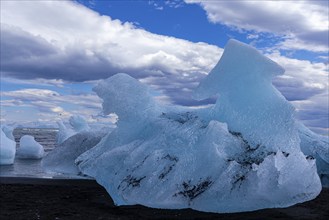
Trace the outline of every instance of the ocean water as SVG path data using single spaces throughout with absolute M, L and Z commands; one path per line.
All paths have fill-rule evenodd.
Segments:
M 41 179 L 91 179 L 84 176 L 52 172 L 46 172 L 41 165 L 41 159 L 25 159 L 15 158 L 14 164 L 10 165 L 0 165 L 0 177 L 25 177 Z M 13 132 L 14 137 L 16 142 L 16 147 L 19 148 L 19 142 L 20 138 L 24 135 L 30 135 L 34 137 L 36 141 L 40 143 L 44 148 L 46 154 L 56 147 L 56 135 L 58 131 L 57 129 L 41 128 L 16 128 Z

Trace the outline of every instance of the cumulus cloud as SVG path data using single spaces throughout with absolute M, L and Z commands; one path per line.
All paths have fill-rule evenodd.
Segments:
M 209 20 L 214 23 L 220 23 L 241 30 L 271 33 L 282 36 L 286 39 L 280 45 L 284 49 L 300 49 L 318 52 L 328 52 L 329 8 L 328 1 L 316 1 L 312 0 L 300 1 L 212 1 L 190 0 L 185 0 L 186 3 L 198 3 L 206 12 Z
M 103 16 L 83 6 L 73 2 L 62 1 L 14 2 L 1 2 L 1 27 L 2 31 L 1 40 L 1 65 L 2 75 L 6 77 L 13 77 L 21 79 L 32 79 L 39 78 L 81 82 L 91 80 L 103 79 L 122 71 L 140 79 L 152 76 L 157 79 L 156 86 L 167 94 L 166 84 L 186 78 L 186 83 L 193 83 L 190 76 L 205 74 L 211 69 L 222 52 L 221 48 L 204 43 L 193 43 L 189 41 L 161 35 L 157 35 L 135 27 L 132 23 L 123 23 L 118 20 L 114 20 L 107 16 Z M 168 76 L 170 80 L 162 80 Z M 194 77 L 196 81 L 200 77 Z
M 328 64 L 322 63 L 313 63 L 307 60 L 301 60 L 289 58 L 282 56 L 279 52 L 275 52 L 270 54 L 267 54 L 267 56 L 281 65 L 285 70 L 285 75 L 275 78 L 273 82 L 276 87 L 282 92 L 287 99 L 291 101 L 300 100 L 305 100 L 315 95 L 325 93 L 327 92 L 329 87 L 328 76 L 328 71 L 329 67 Z
M 71 115 L 82 115 L 91 123 L 103 124 L 105 126 L 112 126 L 116 121 L 117 116 L 113 114 L 107 115 L 102 115 L 101 99 L 94 93 L 67 94 L 65 95 L 49 89 L 19 89 L 21 90 L 5 91 L 1 91 L 1 96 L 0 105 L 2 106 L 1 111 L 1 120 L 5 123 L 17 122 L 22 125 L 27 126 L 37 126 L 47 125 L 45 126 L 57 127 L 56 121 L 60 119 L 67 121 Z M 23 115 L 27 115 L 27 117 L 20 117 Z
M 77 94 L 63 95 L 55 91 L 46 89 L 20 89 L 22 90 L 4 91 L 1 92 L 1 106 L 6 107 L 12 107 L 16 106 L 25 107 L 29 107 L 38 109 L 42 114 L 51 115 L 50 120 L 60 117 L 69 117 L 75 111 L 83 109 L 88 109 L 88 112 L 94 115 L 98 114 L 101 110 L 101 101 L 99 97 L 94 94 Z M 86 116 L 90 117 L 91 114 Z
M 296 101 L 292 102 L 296 108 L 297 112 L 297 116 L 305 125 L 309 127 L 313 130 L 319 133 L 326 134 L 328 134 L 329 130 L 329 122 L 328 115 L 329 103 L 328 96 L 329 96 L 328 91 L 328 89 L 326 93 L 318 94 L 314 96 L 307 100 Z
M 189 41 L 151 33 L 136 27 L 131 23 L 125 23 L 97 13 L 77 3 L 68 1 L 1 1 L 1 71 L 2 81 L 14 82 L 27 85 L 35 83 L 42 85 L 53 85 L 64 88 L 68 82 L 95 81 L 106 78 L 118 72 L 125 72 L 163 93 L 156 98 L 165 102 L 189 106 L 207 105 L 214 102 L 214 98 L 197 102 L 191 99 L 191 92 L 217 62 L 222 53 L 222 48 L 204 43 L 193 43 Z M 258 40 L 262 36 L 261 32 L 269 32 L 286 36 L 285 41 L 281 42 L 281 48 L 302 48 L 306 46 L 317 51 L 322 51 L 327 49 L 325 34 L 329 23 L 325 18 L 325 3 L 312 1 L 307 8 L 304 2 L 277 2 L 276 7 L 267 1 L 248 2 L 242 1 L 220 1 L 220 5 L 213 0 L 200 3 L 207 12 L 210 20 L 234 27 L 253 31 L 249 39 Z M 316 122 L 311 109 L 319 108 L 328 113 L 322 97 L 328 98 L 328 64 L 305 61 L 284 57 L 279 52 L 271 51 L 268 56 L 286 69 L 286 74 L 274 80 L 274 85 L 297 107 L 300 117 L 308 122 L 310 126 L 329 127 L 324 123 Z M 95 94 L 78 94 L 64 95 L 51 90 L 41 89 L 26 89 L 2 92 L 1 106 L 9 107 L 18 106 L 32 107 L 40 110 L 40 118 L 62 114 L 82 113 L 88 115 L 97 114 L 101 108 L 101 100 Z M 327 115 L 320 118 L 328 121 Z M 312 15 L 309 20 L 304 16 Z M 170 7 L 178 7 L 176 3 Z

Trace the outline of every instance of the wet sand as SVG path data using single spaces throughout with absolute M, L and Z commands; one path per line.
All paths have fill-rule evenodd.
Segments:
M 219 214 L 199 212 L 190 209 L 178 210 L 168 210 L 154 209 L 141 206 L 126 206 L 118 207 L 114 206 L 113 202 L 105 190 L 93 181 L 86 182 L 45 181 L 37 184 L 32 181 L 23 181 L 18 179 L 6 180 L 2 178 L 0 186 L 1 190 L 0 195 L 0 220 L 39 219 L 89 219 L 93 220 L 100 219 L 123 219 L 121 220 L 149 219 L 251 219 L 329 219 L 329 189 L 323 189 L 320 195 L 314 200 L 287 208 L 273 209 L 268 209 L 250 212 L 227 214 Z

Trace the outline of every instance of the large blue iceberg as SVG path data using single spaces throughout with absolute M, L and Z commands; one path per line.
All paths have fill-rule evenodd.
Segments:
M 96 179 L 98 183 L 105 187 L 117 205 L 126 205 L 141 204 L 150 207 L 172 209 L 190 208 L 208 212 L 237 212 L 276 207 L 285 207 L 315 198 L 321 191 L 321 182 L 318 174 L 316 161 L 320 158 L 323 172 L 328 172 L 328 141 L 321 139 L 294 120 L 294 108 L 271 83 L 272 78 L 283 73 L 282 67 L 259 53 L 256 49 L 234 40 L 230 40 L 219 62 L 197 88 L 194 95 L 195 99 L 203 99 L 216 95 L 218 99 L 215 105 L 208 108 L 193 110 L 187 108 L 161 105 L 154 98 L 149 88 L 126 74 L 118 74 L 100 83 L 94 90 L 103 100 L 103 110 L 105 114 L 114 113 L 118 115 L 117 128 L 103 137 L 97 145 L 81 154 L 75 161 L 80 171 Z M 316 146 L 311 144 L 318 141 Z

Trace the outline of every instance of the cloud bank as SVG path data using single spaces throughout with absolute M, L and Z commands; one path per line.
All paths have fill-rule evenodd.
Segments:
M 171 37 L 153 34 L 142 29 L 137 28 L 131 23 L 123 23 L 118 20 L 113 20 L 107 16 L 103 16 L 74 2 L 58 1 L 23 2 L 2 2 L 1 25 L 2 32 L 1 39 L 2 76 L 23 79 L 32 79 L 41 78 L 80 82 L 107 78 L 119 72 L 125 72 L 136 78 L 142 79 L 149 78 L 150 83 L 166 93 L 170 93 L 173 81 L 177 90 L 182 90 L 186 87 L 190 88 L 196 84 L 213 66 L 222 52 L 221 48 L 204 43 L 194 43 L 184 40 Z
M 193 106 L 210 104 L 213 100 L 198 102 L 191 99 L 191 92 L 217 62 L 224 49 L 205 43 L 196 43 L 172 37 L 154 34 L 135 26 L 131 23 L 125 23 L 100 14 L 77 3 L 68 1 L 1 1 L 1 77 L 9 81 L 20 81 L 39 84 L 43 82 L 65 87 L 65 83 L 93 81 L 107 78 L 119 72 L 127 73 L 163 93 L 158 99 L 180 105 Z M 258 39 L 258 32 L 269 32 L 286 37 L 279 47 L 307 49 L 318 51 L 328 50 L 328 42 L 324 40 L 328 32 L 328 20 L 324 20 L 328 9 L 323 7 L 326 3 L 314 1 L 310 2 L 277 2 L 276 7 L 267 1 L 248 2 L 240 1 L 207 1 L 198 3 L 205 9 L 211 22 L 224 24 L 242 30 L 253 31 L 249 39 Z M 277 50 L 272 50 L 267 55 L 286 69 L 285 76 L 275 79 L 274 84 L 297 108 L 299 117 L 311 126 L 327 129 L 328 116 L 323 116 L 328 110 L 328 63 L 317 63 L 285 57 Z M 6 92 L 2 92 L 1 105 L 7 107 L 21 105 L 34 106 L 45 114 L 68 114 L 74 112 L 65 106 L 65 103 L 74 103 L 88 109 L 99 110 L 99 101 L 95 101 L 91 107 L 92 100 L 99 100 L 94 96 L 63 95 L 52 91 L 26 89 Z M 317 109 L 321 109 L 322 116 L 318 118 Z M 189 3 L 194 3 L 199 1 L 185 1 Z M 311 5 L 305 7 L 306 3 Z
M 329 22 L 328 18 L 329 10 L 329 1 L 308 0 L 300 1 L 211 1 L 189 0 L 185 0 L 185 2 L 191 4 L 195 3 L 200 5 L 206 11 L 208 19 L 214 23 L 219 23 L 241 30 L 256 32 L 257 33 L 262 32 L 271 33 L 285 38 L 278 46 L 280 49 L 305 50 L 319 52 L 327 52 L 329 47 L 328 38 Z

